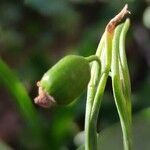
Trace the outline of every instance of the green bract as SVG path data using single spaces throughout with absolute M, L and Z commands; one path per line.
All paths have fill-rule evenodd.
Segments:
M 90 79 L 90 69 L 89 60 L 81 56 L 71 55 L 69 55 L 63 58 L 50 69 L 45 73 L 40 82 L 36 83 L 39 87 L 39 96 L 35 99 L 35 103 L 37 103 L 42 106 L 47 107 L 56 103 L 56 104 L 61 105 L 66 105 L 70 103 L 82 93 L 85 89 Z

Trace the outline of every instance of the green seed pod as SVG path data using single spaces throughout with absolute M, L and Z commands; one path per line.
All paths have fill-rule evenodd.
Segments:
M 41 80 L 37 84 L 39 88 L 39 96 L 35 98 L 35 103 L 39 104 L 41 106 L 45 107 L 49 107 L 56 104 L 61 105 L 66 105 L 70 103 L 76 98 L 81 95 L 81 94 L 85 89 L 90 79 L 90 67 L 89 62 L 94 60 L 91 57 L 86 58 L 81 56 L 71 55 L 69 55 L 63 58 L 50 69 L 45 73 Z

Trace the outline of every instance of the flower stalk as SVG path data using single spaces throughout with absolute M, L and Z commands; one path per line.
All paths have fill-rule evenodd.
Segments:
M 130 150 L 131 144 L 130 134 L 131 128 L 131 105 L 129 97 L 130 97 L 130 87 L 128 91 L 127 91 L 127 89 L 130 84 L 129 75 L 126 60 L 126 56 L 124 55 L 125 51 L 124 47 L 125 35 L 127 28 L 122 25 L 117 26 L 119 22 L 123 19 L 125 15 L 129 13 L 127 5 L 125 5 L 125 6 L 118 15 L 115 16 L 108 24 L 98 46 L 96 54 L 99 58 L 102 64 L 101 65 L 101 71 L 98 71 L 98 66 L 94 63 L 93 63 L 91 71 L 91 79 L 88 86 L 87 99 L 86 107 L 85 130 L 85 150 L 98 150 L 97 143 L 97 121 L 102 99 L 107 81 L 107 79 L 111 71 L 112 77 L 113 91 L 114 93 L 115 101 L 119 115 L 121 123 L 123 133 L 124 145 L 124 149 L 126 150 Z M 126 104 L 126 100 L 123 94 L 123 90 L 120 83 L 121 83 L 120 76 L 119 72 L 122 72 L 122 80 L 125 76 L 128 80 L 128 81 L 127 85 L 125 80 L 123 80 L 123 83 L 125 87 L 124 92 L 125 94 L 127 92 L 126 96 L 127 96 L 129 103 L 128 101 L 128 106 Z M 126 115 L 126 107 L 128 107 L 128 112 Z M 119 52 L 119 48 L 122 48 L 120 54 Z M 121 31 L 121 35 L 120 37 L 120 33 Z

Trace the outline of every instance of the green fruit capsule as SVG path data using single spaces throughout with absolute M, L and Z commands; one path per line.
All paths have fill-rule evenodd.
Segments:
M 61 105 L 66 105 L 70 103 L 76 98 L 81 95 L 81 93 L 85 90 L 90 79 L 90 67 L 89 62 L 94 60 L 91 59 L 92 56 L 87 58 L 80 56 L 73 55 L 69 55 L 63 58 L 50 69 L 45 73 L 41 80 L 37 84 L 39 88 L 39 96 L 35 98 L 35 103 L 39 104 L 41 106 L 45 107 L 49 107 L 56 104 Z

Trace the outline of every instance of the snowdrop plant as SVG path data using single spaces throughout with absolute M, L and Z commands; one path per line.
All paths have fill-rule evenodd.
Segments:
M 125 40 L 126 34 L 130 24 L 130 20 L 126 19 L 123 23 L 119 23 L 124 20 L 125 16 L 129 14 L 128 7 L 126 4 L 125 6 L 107 25 L 100 41 L 95 55 L 87 57 L 73 55 L 69 55 L 63 58 L 55 65 L 51 68 L 44 74 L 42 78 L 37 84 L 39 88 L 39 96 L 35 98 L 35 103 L 36 103 L 44 107 L 49 107 L 55 105 L 68 105 L 76 98 L 87 88 L 87 100 L 86 104 L 85 127 L 85 142 L 84 146 L 85 150 L 101 150 L 97 143 L 98 137 L 97 128 L 97 124 L 98 116 L 107 80 L 109 76 L 111 77 L 113 94 L 117 110 L 119 115 L 123 136 L 124 150 L 132 150 L 132 133 L 131 126 L 132 128 L 131 105 L 131 86 L 129 73 L 126 56 L 125 49 Z M 92 63 L 91 68 L 89 63 Z

